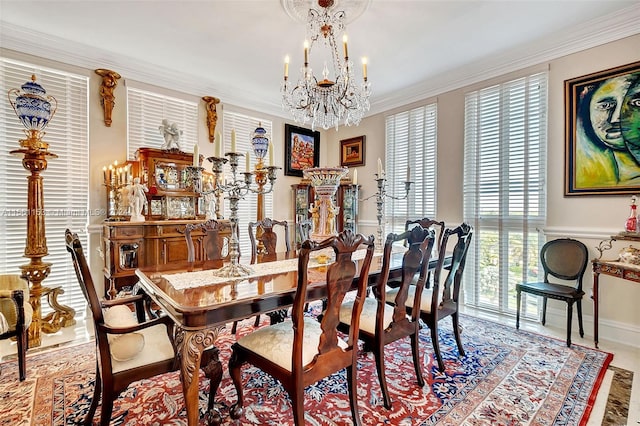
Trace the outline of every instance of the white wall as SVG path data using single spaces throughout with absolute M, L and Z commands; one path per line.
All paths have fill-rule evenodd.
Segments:
M 532 69 L 549 68 L 548 216 L 547 233 L 548 238 L 567 235 L 583 240 L 590 249 L 590 255 L 596 256 L 595 246 L 603 239 L 620 231 L 628 213 L 629 196 L 594 196 L 564 197 L 564 80 L 640 60 L 640 34 L 560 58 L 529 69 L 511 73 L 516 76 Z M 101 78 L 91 70 L 74 67 L 0 48 L 1 55 L 75 72 L 90 76 L 90 208 L 104 208 L 106 203 L 101 173 L 102 166 L 126 158 L 126 74 L 119 82 L 115 91 L 116 103 L 113 113 L 113 125 L 109 128 L 105 127 L 99 93 Z M 464 98 L 465 92 L 505 78 L 501 78 L 448 92 L 402 108 L 433 102 L 438 104 L 438 217 L 450 224 L 459 223 L 463 215 L 462 205 Z M 640 310 L 636 306 L 640 300 L 640 285 L 605 276 L 601 278 L 600 340 L 619 340 L 640 346 Z M 361 199 L 375 193 L 374 175 L 378 156 L 384 160 L 385 129 L 384 116 L 391 111 L 366 118 L 358 127 L 341 127 L 338 132 L 332 129 L 321 132 L 320 165 L 339 166 L 339 140 L 362 135 L 366 136 L 365 166 L 358 168 L 358 180 L 362 187 Z M 281 171 L 273 194 L 276 217 L 292 219 L 293 215 L 291 184 L 297 183 L 299 178 L 285 177 Z M 273 121 L 272 139 L 276 147 L 275 165 L 284 166 L 284 123 L 292 121 L 224 104 L 223 98 L 222 108 L 252 115 L 265 116 Z M 102 282 L 101 259 L 95 254 L 99 243 L 99 225 L 104 218 L 92 216 L 90 226 L 93 232 L 90 241 L 91 264 L 95 282 Z M 359 231 L 368 234 L 376 234 L 375 205 L 373 199 L 360 204 Z M 212 145 L 208 143 L 204 108 L 200 103 L 199 134 L 200 153 L 206 156 L 213 153 Z M 549 322 L 564 327 L 564 305 L 550 303 Z M 584 304 L 586 334 L 592 336 L 592 305 L 587 297 Z M 155 91 L 173 96 L 186 97 L 169 89 L 149 87 Z M 590 268 L 585 277 L 585 285 L 588 294 L 592 277 Z M 624 243 L 617 243 L 607 256 L 615 256 Z M 215 96 L 215 92 L 201 94 Z

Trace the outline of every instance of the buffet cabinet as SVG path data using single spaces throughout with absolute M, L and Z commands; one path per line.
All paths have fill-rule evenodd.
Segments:
M 334 196 L 334 204 L 340 209 L 336 218 L 336 227 L 338 232 L 349 229 L 355 233 L 357 229 L 358 201 L 358 194 L 360 186 L 352 184 L 350 179 L 345 179 L 340 184 Z M 313 187 L 309 182 L 302 180 L 301 183 L 292 185 L 294 205 L 295 237 L 294 241 L 297 244 L 302 242 L 301 230 L 298 224 L 302 223 L 306 221 L 310 221 L 311 215 L 309 209 L 315 200 L 315 195 Z
M 136 268 L 145 266 L 165 264 L 187 260 L 187 246 L 184 231 L 187 224 L 203 222 L 199 220 L 159 220 L 140 222 L 104 222 L 102 232 L 102 250 L 104 261 L 105 292 L 107 296 L 112 297 L 122 291 L 126 291 L 137 282 L 135 274 Z M 204 234 L 200 229 L 191 233 L 194 244 L 196 261 L 205 260 Z M 223 231 L 222 234 L 226 233 L 230 234 L 230 231 Z

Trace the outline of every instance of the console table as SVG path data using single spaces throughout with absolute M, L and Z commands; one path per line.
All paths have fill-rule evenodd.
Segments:
M 615 260 L 605 260 L 600 258 L 605 251 L 611 248 L 611 241 L 631 241 L 640 242 L 640 234 L 634 233 L 624 233 L 613 236 L 609 239 L 601 242 L 598 248 L 601 256 L 597 259 L 592 260 L 593 270 L 593 292 L 592 297 L 594 304 L 594 340 L 596 348 L 598 347 L 598 326 L 599 304 L 599 278 L 600 274 L 608 275 L 635 282 L 640 282 L 640 265 L 622 262 Z

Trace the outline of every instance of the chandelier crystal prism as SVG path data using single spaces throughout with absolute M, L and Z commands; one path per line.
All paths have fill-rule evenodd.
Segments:
M 366 112 L 370 109 L 371 86 L 367 78 L 367 58 L 363 58 L 362 67 L 363 79 L 359 85 L 355 80 L 353 63 L 349 60 L 347 38 L 344 34 L 346 26 L 346 13 L 335 5 L 334 0 L 318 0 L 318 8 L 309 7 L 307 18 L 307 40 L 304 46 L 304 62 L 297 82 L 293 83 L 288 77 L 289 59 L 285 58 L 285 69 L 284 78 L 281 88 L 283 108 L 289 111 L 297 123 L 306 124 L 310 123 L 313 131 L 318 125 L 326 130 L 332 127 L 338 128 L 340 124 L 349 125 L 358 125 Z M 329 67 L 325 61 L 320 81 L 314 74 L 309 62 L 309 58 L 314 46 L 321 46 L 325 49 L 333 68 L 334 81 L 330 79 Z M 340 53 L 336 39 L 343 33 L 343 49 Z

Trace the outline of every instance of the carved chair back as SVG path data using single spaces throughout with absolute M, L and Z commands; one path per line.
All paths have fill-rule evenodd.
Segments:
M 258 254 L 275 255 L 277 250 L 278 234 L 274 231 L 274 227 L 282 226 L 286 250 L 287 252 L 291 252 L 291 246 L 289 232 L 289 225 L 287 221 L 280 221 L 269 218 L 247 224 L 251 245 L 251 264 L 257 261 Z M 260 248 L 258 243 L 262 243 L 262 247 L 263 253 L 258 253 Z

